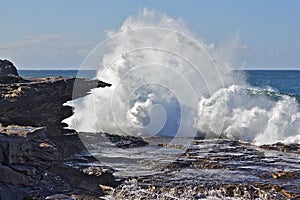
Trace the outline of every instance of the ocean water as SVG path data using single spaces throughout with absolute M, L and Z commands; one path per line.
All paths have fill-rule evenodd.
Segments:
M 19 75 L 23 77 L 28 77 L 37 78 L 54 76 L 71 77 L 76 77 L 78 72 L 78 70 L 19 70 Z M 80 72 L 80 76 L 84 78 L 88 78 L 91 79 L 95 77 L 96 70 L 81 70 Z
M 217 132 L 216 127 L 218 128 L 221 120 L 225 119 L 223 131 L 221 134 L 227 138 L 237 140 L 254 143 L 259 145 L 267 143 L 271 144 L 276 142 L 295 143 L 299 143 L 299 126 L 300 84 L 300 71 L 294 70 L 246 70 L 242 71 L 238 71 L 237 75 L 242 75 L 247 84 L 246 89 L 237 84 L 234 84 L 228 87 L 222 88 L 210 97 L 202 98 L 199 103 L 198 112 L 199 120 L 197 128 L 205 134 L 212 132 Z M 21 70 L 20 75 L 26 77 L 41 77 L 54 76 L 73 77 L 77 75 L 77 70 Z M 96 71 L 90 70 L 80 71 L 80 77 L 91 78 L 96 77 Z M 97 132 L 102 130 L 90 131 L 89 129 L 92 125 L 89 119 L 87 124 L 83 119 L 81 125 L 88 130 L 74 129 L 84 132 Z M 219 116 L 213 113 L 219 113 L 223 111 L 224 107 L 228 107 L 226 116 Z M 176 119 L 171 117 L 165 124 L 173 124 Z M 172 132 L 179 127 L 165 128 L 166 131 Z M 170 108 L 166 108 L 173 111 L 174 104 L 171 104 Z M 85 107 L 84 112 L 90 112 L 88 107 Z M 113 131 L 106 131 L 112 133 L 117 133 Z M 162 133 L 161 136 L 167 136 Z M 138 107 L 142 105 L 143 104 L 138 104 Z M 102 109 L 101 105 L 98 109 Z
M 95 139 L 84 140 L 95 137 L 99 134 L 86 133 L 89 137 L 80 136 L 89 153 L 83 153 L 76 155 L 80 158 L 92 155 L 102 164 L 112 167 L 117 171 L 113 174 L 117 177 L 126 178 L 141 176 L 141 185 L 150 184 L 148 185 L 156 184 L 148 181 L 150 180 L 159 180 L 158 182 L 168 185 L 175 188 L 180 185 L 195 187 L 199 185 L 199 182 L 207 188 L 211 187 L 213 183 L 222 183 L 234 185 L 239 185 L 243 184 L 248 185 L 262 185 L 262 188 L 255 186 L 262 196 L 262 199 L 277 199 L 276 194 L 272 191 L 265 190 L 263 186 L 271 183 L 295 195 L 299 194 L 299 178 L 295 178 L 284 182 L 280 179 L 273 179 L 271 174 L 283 169 L 288 172 L 294 174 L 299 174 L 299 152 L 291 150 L 292 152 L 270 151 L 245 143 L 237 143 L 231 140 L 216 139 L 208 140 L 197 140 L 187 146 L 187 149 L 179 148 L 181 145 L 186 146 L 190 141 L 189 139 L 179 138 L 175 141 L 165 137 L 144 138 L 150 145 L 143 147 L 125 149 L 119 148 L 111 143 L 106 139 L 99 140 Z M 300 91 L 300 71 L 284 71 L 272 70 L 268 71 L 260 70 L 253 70 L 249 71 L 239 71 L 243 76 L 250 87 L 261 88 L 256 90 L 264 93 L 272 99 L 279 102 L 282 95 L 285 96 L 299 97 Z M 21 76 L 34 77 L 61 76 L 67 77 L 74 76 L 78 73 L 74 70 L 66 71 L 52 71 L 20 71 Z M 201 163 L 210 159 L 224 167 L 218 169 L 201 167 Z M 212 188 L 210 193 L 205 194 L 203 199 L 215 199 L 214 196 L 218 196 L 220 200 L 226 198 L 217 192 L 220 190 Z M 255 127 L 251 125 L 251 131 L 243 130 L 248 133 L 242 137 L 247 138 L 247 134 L 251 135 L 255 135 L 258 130 L 259 132 L 262 126 Z M 177 163 L 175 162 L 188 163 L 178 170 L 172 171 L 172 163 Z M 136 197 L 146 195 L 143 188 L 141 193 L 138 187 L 134 187 L 133 193 Z M 196 191 L 190 189 L 187 193 L 183 194 L 182 199 L 194 199 L 188 196 Z M 246 121 L 251 121 L 252 115 L 241 114 L 240 118 L 247 117 Z M 277 114 L 280 120 L 287 120 L 281 116 L 290 115 L 290 113 Z M 95 72 L 88 71 L 86 78 L 92 78 Z M 284 141 L 286 136 L 285 133 L 279 131 L 278 134 L 283 134 L 283 138 L 279 137 L 280 141 Z M 190 165 L 191 160 L 200 163 L 199 165 Z M 253 191 L 245 188 L 245 193 L 253 194 Z M 160 146 L 160 144 L 172 144 L 165 148 Z M 293 149 L 293 146 L 287 146 L 287 149 Z M 123 190 L 126 192 L 126 183 Z M 276 112 L 270 114 L 277 116 Z M 190 155 L 193 158 L 186 157 L 186 155 Z M 147 174 L 152 178 L 147 179 Z M 288 131 L 292 129 L 284 129 L 284 131 Z M 91 164 L 100 165 L 96 162 Z M 274 124 L 270 122 L 270 127 Z M 292 138 L 297 137 L 292 134 Z M 160 170 L 165 166 L 165 170 Z M 113 197 L 107 199 L 117 199 Z M 274 110 L 279 109 L 275 106 Z M 290 124 L 289 126 L 298 126 Z M 262 141 L 268 141 L 263 138 Z M 186 150 L 188 154 L 184 154 Z M 213 165 L 212 161 L 209 165 Z M 265 198 L 269 196 L 273 198 Z
M 164 165 L 186 159 L 186 165 L 178 172 L 170 171 L 171 176 L 162 175 L 168 184 L 177 185 L 176 180 L 183 180 L 182 185 L 187 185 L 217 182 L 240 184 L 268 184 L 272 182 L 284 191 L 296 191 L 299 195 L 299 154 L 298 147 L 300 143 L 300 78 L 300 71 L 255 70 L 236 71 L 239 73 L 232 73 L 231 62 L 237 50 L 239 39 L 234 37 L 227 43 L 221 46 L 209 43 L 196 36 L 184 23 L 181 19 L 175 19 L 162 13 L 145 9 L 139 15 L 128 17 L 117 30 L 107 31 L 107 40 L 96 47 L 87 57 L 82 64 L 82 69 L 87 69 L 91 66 L 105 66 L 94 71 L 90 70 L 80 71 L 80 77 L 97 78 L 113 85 L 110 87 L 92 90 L 90 95 L 68 103 L 74 107 L 74 115 L 64 121 L 72 129 L 76 130 L 89 153 L 101 162 L 116 169 L 116 176 L 130 176 L 160 173 Z M 120 148 L 108 140 L 98 139 L 99 132 L 122 135 L 141 136 L 150 144 L 146 146 L 126 149 Z M 31 77 L 62 76 L 77 76 L 77 70 L 55 71 L 43 71 L 20 71 L 21 75 Z M 265 176 L 265 172 L 275 172 L 283 169 L 296 174 L 290 185 L 284 189 L 282 180 L 274 181 L 270 173 Z M 281 148 L 283 144 L 289 151 L 285 152 L 264 150 L 261 145 L 272 145 Z M 225 167 L 217 166 L 217 170 L 212 166 L 215 161 Z M 191 165 L 191 160 L 198 160 L 195 166 Z M 185 157 L 192 154 L 195 157 Z M 186 196 L 182 199 L 192 199 Z M 181 178 L 187 178 L 186 182 Z
M 245 77 L 247 83 L 251 86 L 261 88 L 274 90 L 274 93 L 278 92 L 277 93 L 289 95 L 295 97 L 300 104 L 300 70 L 245 70 L 241 71 L 236 72 L 242 72 Z M 33 78 L 54 76 L 73 77 L 77 76 L 78 70 L 19 70 L 19 74 L 23 77 L 33 77 Z M 88 78 L 90 79 L 94 78 L 96 74 L 96 70 L 80 70 L 80 76 L 84 78 Z
M 252 86 L 262 88 L 271 88 L 277 90 L 278 93 L 294 96 L 297 98 L 298 102 L 300 102 L 300 70 L 246 70 L 245 72 L 244 70 L 246 77 L 246 81 Z

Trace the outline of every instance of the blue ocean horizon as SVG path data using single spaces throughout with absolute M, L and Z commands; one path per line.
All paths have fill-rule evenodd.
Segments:
M 72 77 L 74 77 L 79 76 L 78 71 L 79 73 L 79 70 L 18 70 L 20 76 L 24 77 L 37 78 L 41 78 L 53 76 Z M 96 70 L 80 70 L 80 74 L 81 77 L 83 78 L 87 78 L 91 79 L 95 77 L 96 73 Z
M 300 92 L 300 70 L 234 70 L 238 72 L 242 72 L 245 77 L 246 81 L 250 86 L 262 88 L 271 88 L 276 90 L 280 93 L 290 95 L 295 95 L 299 102 Z M 80 74 L 78 70 L 19 70 L 20 76 L 25 77 L 30 77 L 34 78 L 43 77 L 55 76 L 70 77 L 77 77 L 75 76 L 92 79 L 96 76 L 96 70 L 80 70 Z

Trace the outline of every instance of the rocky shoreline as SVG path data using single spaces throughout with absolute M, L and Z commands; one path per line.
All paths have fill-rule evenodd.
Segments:
M 113 169 L 100 164 L 94 165 L 97 161 L 91 156 L 87 156 L 78 158 L 74 154 L 86 151 L 79 138 L 77 133 L 73 130 L 63 129 L 67 125 L 60 122 L 64 119 L 71 116 L 73 112 L 71 107 L 62 105 L 67 101 L 87 95 L 90 90 L 94 88 L 111 86 L 98 80 L 91 80 L 80 78 L 74 78 L 52 77 L 46 78 L 26 79 L 19 76 L 17 70 L 12 63 L 6 60 L 0 60 L 0 135 L 0 200 L 27 199 L 56 199 L 55 195 L 59 194 L 80 196 L 81 199 L 92 199 L 104 195 L 104 191 L 100 185 L 110 187 L 115 187 L 121 182 L 113 177 Z M 72 91 L 75 83 L 81 89 L 75 93 Z
M 100 81 L 80 78 L 49 77 L 45 78 L 23 78 L 19 76 L 17 70 L 12 63 L 6 60 L 0 60 L 0 196 L 0 200 L 29 199 L 204 199 L 208 197 L 223 199 L 237 198 L 244 199 L 300 199 L 300 144 L 287 145 L 283 144 L 263 145 L 259 147 L 244 143 L 224 139 L 216 140 L 194 140 L 190 146 L 184 146 L 159 143 L 154 147 L 183 151 L 182 155 L 167 164 L 161 166 L 155 174 L 133 177 L 115 177 L 115 169 L 100 162 L 90 154 L 82 143 L 78 134 L 75 130 L 64 129 L 67 125 L 60 122 L 73 114 L 72 107 L 64 106 L 65 102 L 88 95 L 89 91 L 95 88 L 107 87 L 111 85 Z M 105 138 L 119 148 L 142 148 L 151 144 L 141 138 L 111 135 L 106 133 L 97 134 L 81 133 L 89 135 L 90 142 L 99 141 Z M 75 83 L 78 89 L 74 94 L 73 89 Z
M 266 151 L 267 146 L 271 148 L 277 145 L 266 145 L 262 147 L 256 147 L 246 143 L 221 139 L 223 140 L 195 140 L 185 151 L 182 155 L 172 162 L 162 167 L 160 172 L 152 175 L 129 178 L 111 193 L 112 199 L 163 199 L 167 200 L 180 199 L 296 199 L 300 199 L 300 190 L 299 186 L 300 180 L 300 162 L 299 158 L 300 152 L 300 146 L 284 153 L 285 154 L 275 151 Z M 278 144 L 280 146 L 284 145 Z

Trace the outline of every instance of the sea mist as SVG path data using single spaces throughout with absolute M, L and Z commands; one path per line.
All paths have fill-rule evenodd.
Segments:
M 136 16 L 129 16 L 117 31 L 107 31 L 107 39 L 93 49 L 82 64 L 81 70 L 93 68 L 97 70 L 95 78 L 113 84 L 108 88 L 100 88 L 92 90 L 91 94 L 78 101 L 70 102 L 74 108 L 74 115 L 66 121 L 69 127 L 81 132 L 105 132 L 115 134 L 148 137 L 157 136 L 182 137 L 192 137 L 199 136 L 208 138 L 221 136 L 226 138 L 259 144 L 281 142 L 289 143 L 293 142 L 300 143 L 300 118 L 299 105 L 294 98 L 282 95 L 277 98 L 271 98 L 267 95 L 268 91 L 263 89 L 250 87 L 241 77 L 232 72 L 232 63 L 238 44 L 238 37 L 233 37 L 231 41 L 226 42 L 221 46 L 208 43 L 191 32 L 181 19 L 174 19 L 165 14 L 145 9 Z

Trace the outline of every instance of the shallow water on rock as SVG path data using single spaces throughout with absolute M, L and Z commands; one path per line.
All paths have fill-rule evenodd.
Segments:
M 170 138 L 149 138 L 145 140 L 150 144 L 142 147 L 126 148 L 121 148 L 106 140 L 102 142 L 98 142 L 97 144 L 89 144 L 89 152 L 98 160 L 102 163 L 111 167 L 115 169 L 116 171 L 114 175 L 118 177 L 125 178 L 136 176 L 140 176 L 149 175 L 161 172 L 163 166 L 175 161 L 178 158 L 186 151 L 182 148 L 170 147 L 164 147 L 158 146 L 162 144 L 166 144 L 170 142 Z M 171 142 L 174 143 L 174 141 Z M 93 146 L 93 148 L 90 147 Z
M 274 145 L 254 146 L 250 144 L 227 140 L 195 140 L 193 141 L 180 139 L 171 142 L 169 138 L 148 138 L 149 145 L 143 147 L 129 148 L 119 148 L 112 144 L 106 141 L 102 144 L 97 143 L 97 148 L 89 152 L 94 156 L 102 163 L 116 169 L 114 175 L 127 180 L 114 191 L 109 198 L 132 199 L 143 198 L 177 199 L 197 199 L 213 197 L 220 198 L 243 198 L 247 199 L 252 198 L 271 199 L 275 198 L 279 199 L 300 198 L 300 145 L 294 145 L 292 149 L 287 145 L 280 144 Z

